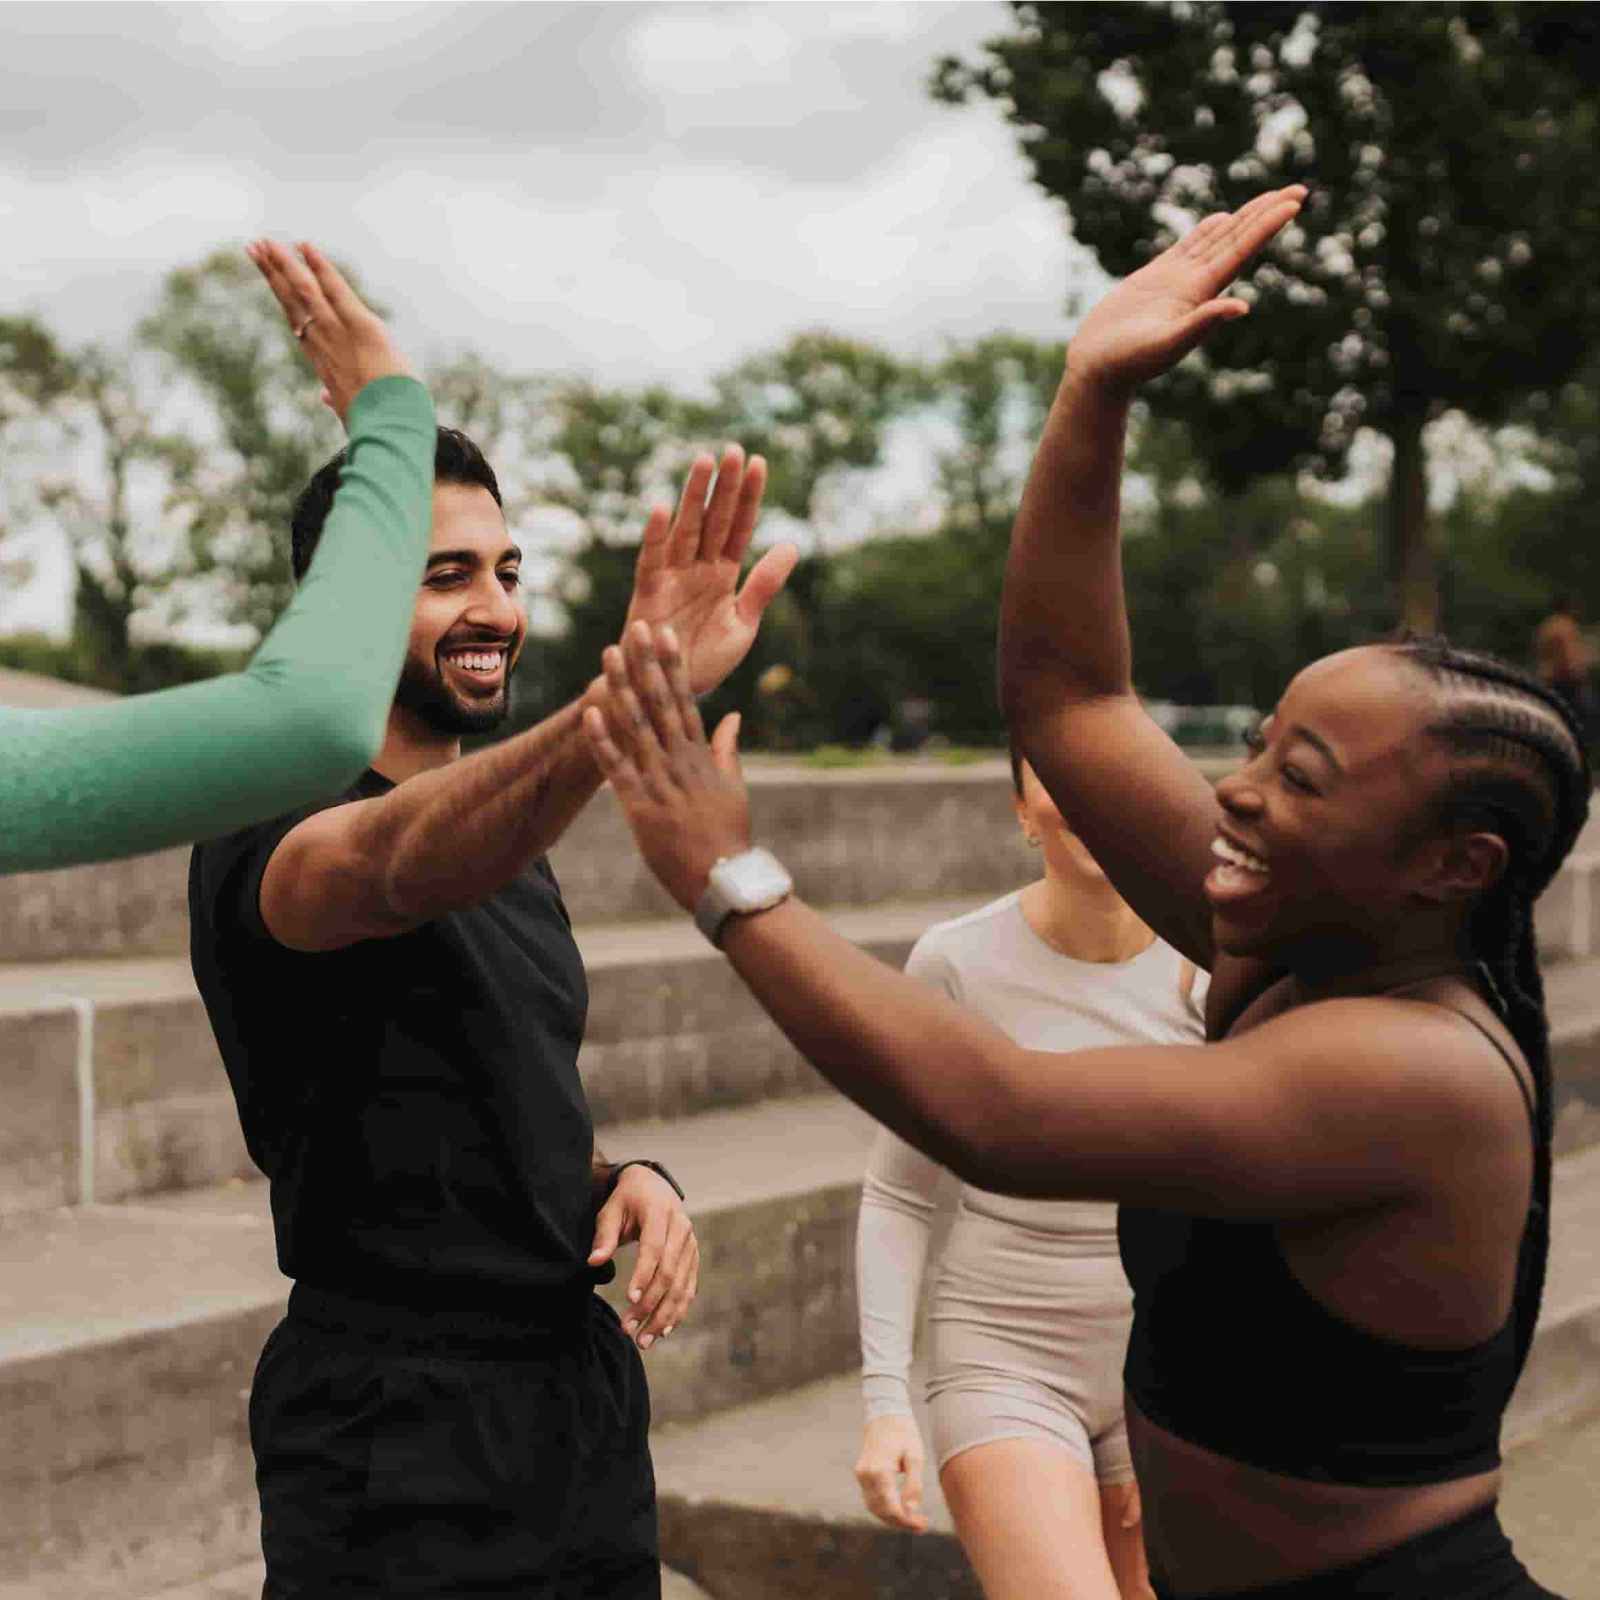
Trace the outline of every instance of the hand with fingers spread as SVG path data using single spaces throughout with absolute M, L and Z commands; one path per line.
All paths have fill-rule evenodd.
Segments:
M 644 1351 L 681 1323 L 695 1297 L 698 1283 L 699 1247 L 685 1205 L 671 1185 L 647 1165 L 627 1165 L 617 1176 L 614 1189 L 598 1214 L 589 1266 L 599 1266 L 610 1260 L 619 1246 L 638 1240 L 639 1250 L 626 1292 L 629 1305 L 622 1327 Z
M 584 711 L 584 729 L 597 762 L 619 800 L 647 865 L 682 907 L 693 908 L 706 886 L 711 868 L 721 858 L 738 854 L 750 846 L 748 800 L 736 753 L 739 715 L 725 717 L 709 742 L 706 738 L 682 646 L 671 626 L 654 631 L 638 621 L 627 628 L 622 645 L 609 647 L 603 657 L 607 704 L 604 711 L 592 704 Z
M 292 251 L 273 240 L 259 239 L 246 246 L 246 252 L 263 275 L 324 386 L 323 399 L 344 423 L 352 398 L 369 383 L 384 376 L 415 376 L 410 365 L 394 344 L 384 323 L 361 301 L 338 270 L 313 244 L 301 243 Z
M 1210 215 L 1172 246 L 1114 287 L 1089 313 L 1071 340 L 1067 358 L 1068 374 L 1127 392 L 1171 368 L 1220 323 L 1246 315 L 1248 304 L 1224 292 L 1247 262 L 1297 215 L 1308 191 L 1297 185 L 1262 194 L 1236 212 Z
M 693 462 L 675 513 L 659 505 L 652 510 L 643 535 L 625 628 L 638 621 L 654 627 L 672 626 L 681 641 L 693 690 L 700 695 L 718 686 L 743 659 L 755 639 L 764 611 L 785 584 L 799 556 L 793 544 L 782 544 L 763 554 L 739 588 L 740 568 L 751 541 L 766 484 L 767 466 L 759 455 L 747 460 L 738 445 L 729 445 L 719 464 L 708 454 Z
M 919 1533 L 927 1530 L 928 1522 L 922 1508 L 925 1449 L 917 1423 L 910 1415 L 889 1414 L 871 1418 L 865 1425 L 862 1447 L 853 1471 L 868 1511 L 888 1525 Z

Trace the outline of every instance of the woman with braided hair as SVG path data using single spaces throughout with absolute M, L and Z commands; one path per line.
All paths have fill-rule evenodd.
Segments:
M 1292 187 L 1207 221 L 1108 294 L 1076 333 L 1014 532 L 1002 616 L 1001 686 L 1015 741 L 1068 822 L 1144 922 L 1210 974 L 1205 1045 L 1134 1044 L 1053 1054 L 1029 1050 L 848 944 L 795 898 L 771 858 L 752 850 L 731 719 L 707 742 L 673 637 L 635 628 L 604 660 L 611 699 L 585 725 L 647 861 L 812 1063 L 874 1116 L 970 1184 L 1011 1195 L 1120 1201 L 1120 1248 L 1134 1292 L 1126 1409 L 1153 1581 L 1160 1596 L 1294 1600 L 1549 1600 L 1513 1555 L 1496 1519 L 1500 1421 L 1532 1339 L 1548 1237 L 1551 1072 L 1530 913 L 1587 816 L 1589 773 L 1567 709 L 1534 681 L 1501 663 L 1426 639 L 1350 650 L 1313 663 L 1291 681 L 1241 769 L 1211 787 L 1144 713 L 1134 693 L 1117 535 L 1122 447 L 1133 392 L 1246 307 L 1223 293 L 1239 269 L 1297 213 L 1305 191 Z

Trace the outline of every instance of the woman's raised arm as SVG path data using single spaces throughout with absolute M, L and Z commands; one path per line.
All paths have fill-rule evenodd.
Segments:
M 262 241 L 249 249 L 322 380 L 325 398 L 349 428 L 349 456 L 317 554 L 297 595 L 244 670 L 214 680 L 94 707 L 51 712 L 0 710 L 0 872 L 36 870 L 136 854 L 217 835 L 340 791 L 369 763 L 382 741 L 430 535 L 435 425 L 432 402 L 383 326 L 321 253 L 304 244 L 298 254 Z
M 1241 267 L 1298 212 L 1305 190 L 1296 186 L 1260 196 L 1236 213 L 1208 217 L 1173 247 L 1119 284 L 1090 312 L 1069 345 L 1066 371 L 1037 452 L 1014 528 L 1002 602 L 999 660 L 1000 694 L 1014 740 L 1057 805 L 1133 909 L 1165 939 L 1205 967 L 1212 965 L 1210 918 L 1199 888 L 1208 869 L 1217 808 L 1209 785 L 1141 707 L 1133 688 L 1132 655 L 1122 581 L 1119 520 L 1123 455 L 1129 409 L 1138 385 L 1168 369 L 1221 323 L 1246 313 L 1246 304 L 1223 293 Z

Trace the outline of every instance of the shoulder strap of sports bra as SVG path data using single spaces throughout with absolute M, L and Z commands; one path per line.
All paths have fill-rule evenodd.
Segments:
M 1440 1007 L 1462 1018 L 1482 1035 L 1506 1064 L 1524 1101 L 1536 1142 L 1538 1138 L 1537 1113 L 1533 1093 L 1515 1059 L 1502 1041 L 1489 1030 L 1480 1020 L 1464 1009 L 1441 1001 L 1435 1001 Z

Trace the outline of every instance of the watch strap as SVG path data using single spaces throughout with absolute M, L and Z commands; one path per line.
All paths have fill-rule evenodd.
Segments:
M 604 1197 L 608 1199 L 616 1187 L 623 1171 L 632 1166 L 643 1166 L 654 1172 L 672 1188 L 681 1201 L 686 1200 L 685 1191 L 664 1165 L 652 1159 L 634 1158 L 617 1163 L 613 1168 L 608 1179 Z

